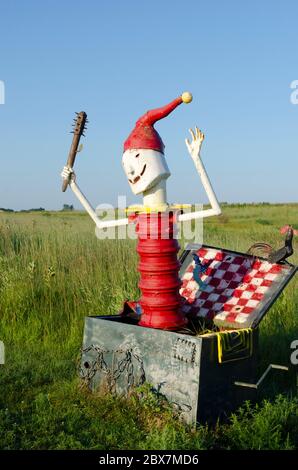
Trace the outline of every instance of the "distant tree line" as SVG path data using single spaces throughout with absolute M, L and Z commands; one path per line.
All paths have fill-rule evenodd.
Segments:
M 14 211 L 13 209 L 5 208 L 1 208 L 0 206 L 0 212 L 36 212 L 45 211 L 45 208 L 39 207 L 41 208 L 33 208 L 26 210 Z
M 36 212 L 45 211 L 45 208 L 39 207 L 41 208 L 33 208 L 26 210 L 21 210 L 18 212 Z
M 45 211 L 45 208 L 41 207 L 37 208 L 25 209 L 19 210 L 21 211 L 16 211 L 12 209 L 8 208 L 4 208 L 0 207 L 0 212 L 20 212 L 24 213 L 31 212 L 38 212 Z M 67 204 L 64 204 L 62 209 L 60 210 L 65 211 L 74 211 L 74 207 L 71 203 L 71 205 Z
M 72 205 L 64 204 L 62 210 L 63 211 L 72 211 L 74 210 L 74 206 Z

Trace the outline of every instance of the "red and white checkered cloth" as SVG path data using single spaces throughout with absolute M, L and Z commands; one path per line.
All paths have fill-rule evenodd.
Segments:
M 203 291 L 193 277 L 194 260 L 187 266 L 182 278 L 182 286 L 179 293 L 186 299 L 182 310 L 187 314 L 212 320 L 217 326 L 231 328 L 243 328 L 250 327 L 268 309 L 272 296 L 276 295 L 289 271 L 289 265 L 272 264 L 267 261 L 254 258 L 248 255 L 232 253 L 221 249 L 202 247 L 197 252 L 203 265 L 209 266 L 203 275 L 201 273 L 201 279 L 205 285 Z

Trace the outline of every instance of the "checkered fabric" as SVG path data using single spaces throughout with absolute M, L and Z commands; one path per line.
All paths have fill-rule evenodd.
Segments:
M 247 328 L 258 322 L 265 312 L 273 302 L 271 298 L 281 292 L 281 284 L 288 275 L 290 267 L 286 265 L 272 264 L 265 260 L 256 259 L 249 255 L 234 253 L 219 249 L 203 247 L 196 252 L 199 256 L 202 264 L 208 266 L 207 270 L 200 276 L 205 285 L 202 290 L 193 277 L 194 262 L 191 257 L 182 277 L 182 286 L 179 293 L 186 299 L 182 310 L 189 315 L 213 320 L 214 324 L 220 327 L 231 328 Z

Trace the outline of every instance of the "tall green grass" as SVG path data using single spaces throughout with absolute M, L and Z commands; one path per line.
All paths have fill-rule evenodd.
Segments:
M 98 240 L 95 236 L 93 224 L 85 214 L 79 213 L 46 213 L 0 214 L 0 338 L 6 344 L 6 364 L 0 368 L 0 448 L 165 448 L 292 448 L 297 446 L 298 403 L 295 397 L 294 372 L 275 380 L 276 386 L 271 387 L 271 400 L 256 407 L 248 405 L 226 424 L 211 428 L 200 426 L 195 432 L 181 424 L 165 405 L 157 404 L 151 396 L 141 403 L 137 399 L 121 400 L 112 396 L 91 395 L 79 389 L 76 374 L 76 361 L 81 345 L 84 319 L 85 315 L 114 314 L 119 310 L 124 300 L 138 298 L 135 243 L 133 240 Z M 288 222 L 298 228 L 298 204 L 284 205 L 224 206 L 223 217 L 206 220 L 204 227 L 204 243 L 245 252 L 255 241 L 265 241 L 278 248 L 284 241 L 277 229 Z M 289 364 L 291 340 L 298 339 L 298 308 L 297 279 L 294 279 L 261 323 L 260 330 L 260 372 L 271 362 Z M 280 389 L 286 393 L 282 397 L 273 398 Z M 290 261 L 298 263 L 296 253 Z

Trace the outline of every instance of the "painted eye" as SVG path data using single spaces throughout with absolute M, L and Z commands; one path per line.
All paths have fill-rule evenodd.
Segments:
M 137 158 L 138 158 L 140 154 L 139 153 L 134 156 Z

